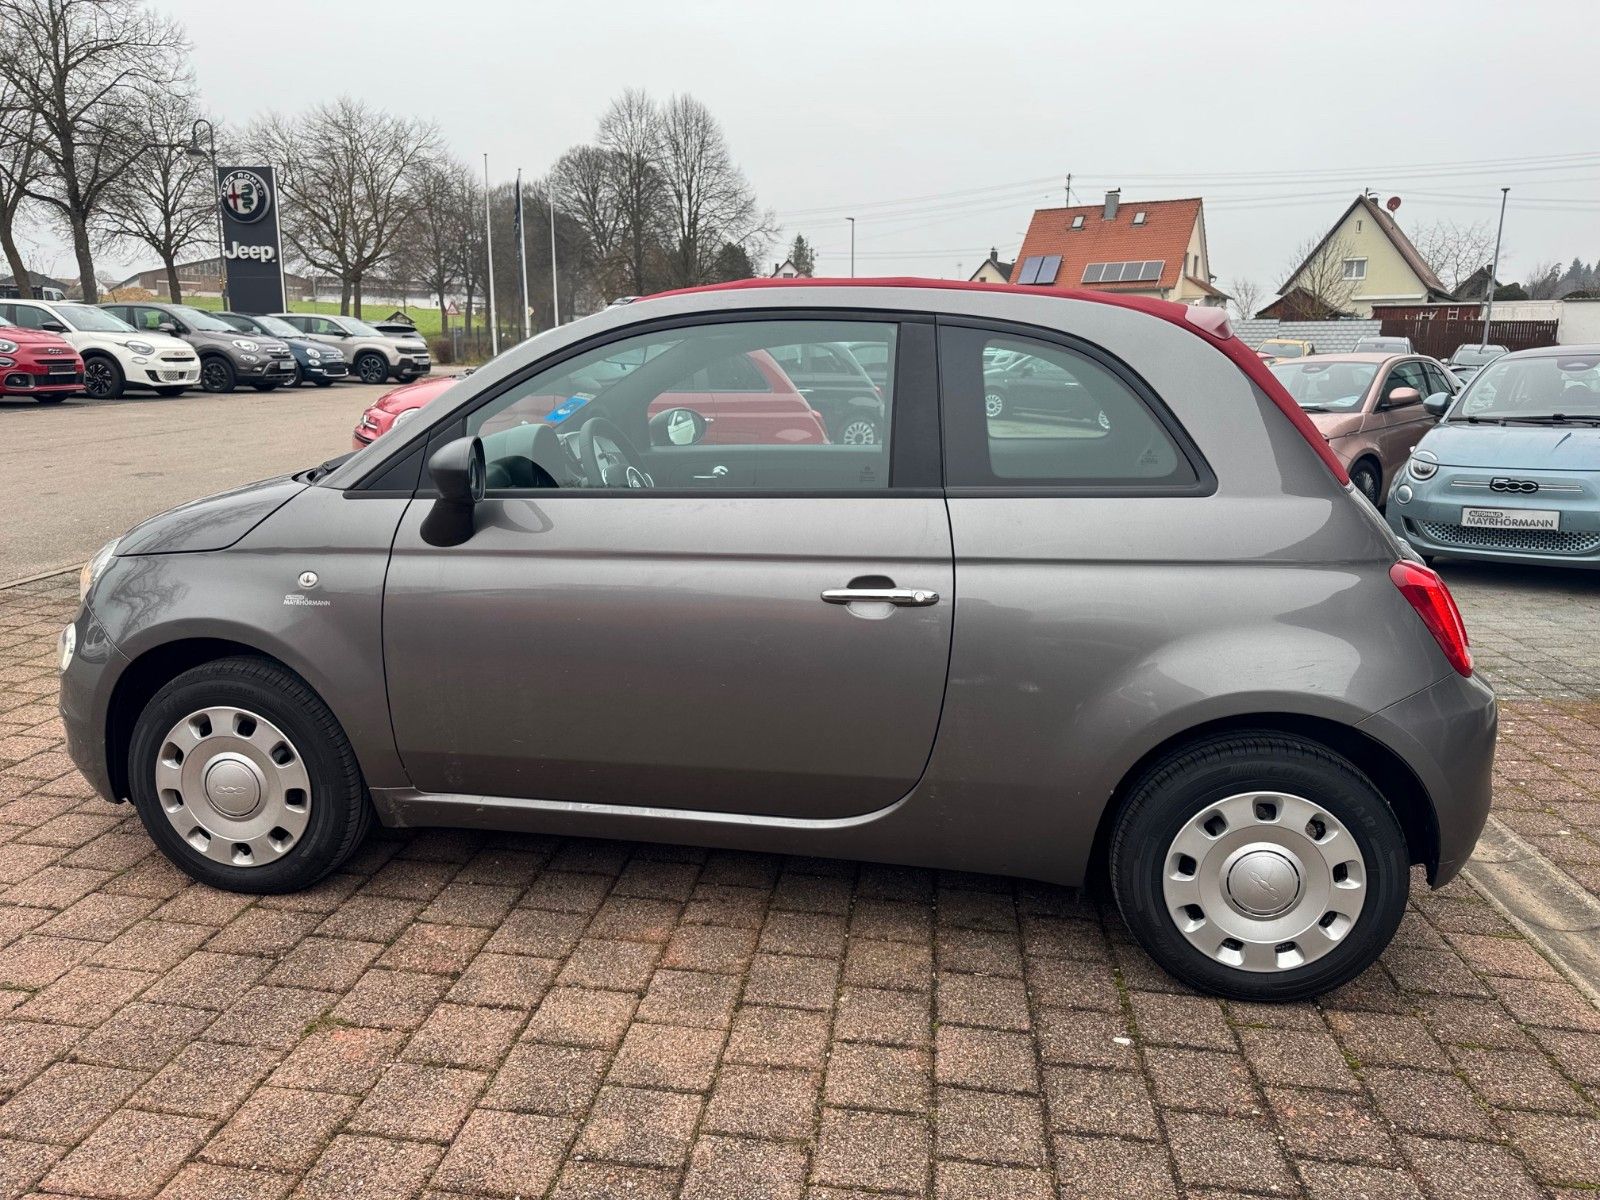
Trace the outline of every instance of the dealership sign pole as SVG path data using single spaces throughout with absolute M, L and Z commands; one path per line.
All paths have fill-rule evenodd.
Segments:
M 287 306 L 282 267 L 281 238 L 274 170 L 269 166 L 218 166 L 216 170 L 222 242 L 221 248 L 225 301 L 232 309 L 249 314 L 283 312 Z

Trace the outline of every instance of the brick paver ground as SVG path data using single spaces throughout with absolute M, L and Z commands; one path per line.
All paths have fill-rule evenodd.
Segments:
M 1416 899 L 1382 964 L 1323 1003 L 1272 1007 L 1225 1003 L 1187 993 L 1134 948 L 1112 914 L 1061 889 L 1001 878 L 607 841 L 432 832 L 375 836 L 343 872 L 306 894 L 257 900 L 207 890 L 164 864 L 130 813 L 95 800 L 64 755 L 54 704 L 54 637 L 75 603 L 70 580 L 0 591 L 0 1194 L 120 1197 L 657 1197 L 839 1200 L 872 1194 L 980 1197 L 1591 1197 L 1600 1185 L 1600 1014 L 1462 881 Z M 1485 664 L 1512 683 L 1500 793 L 1503 816 L 1570 870 L 1592 865 L 1599 783 L 1591 733 L 1600 671 L 1589 600 L 1572 581 L 1537 589 L 1479 574 L 1459 582 Z

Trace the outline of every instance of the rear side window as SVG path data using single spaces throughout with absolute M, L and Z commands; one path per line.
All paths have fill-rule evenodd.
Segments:
M 941 331 L 940 364 L 945 410 L 947 484 L 953 487 L 1063 488 L 1075 491 L 1193 491 L 1202 482 L 1176 424 L 1141 394 L 1143 387 L 1110 360 L 1086 347 L 1079 349 L 1051 341 L 976 328 L 945 326 Z

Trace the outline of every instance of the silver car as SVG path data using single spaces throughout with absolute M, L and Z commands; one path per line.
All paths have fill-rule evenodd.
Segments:
M 1228 996 L 1282 1001 L 1338 986 L 1372 963 L 1401 921 L 1413 863 L 1441 885 L 1467 860 L 1488 811 L 1496 710 L 1447 589 L 1353 491 L 1326 443 L 1218 312 L 1120 296 L 1052 297 L 1023 287 L 800 283 L 712 288 L 644 299 L 541 334 L 452 387 L 408 424 L 358 453 L 157 516 L 110 544 L 84 569 L 84 608 L 62 636 L 62 711 L 73 757 L 103 797 L 133 803 L 156 844 L 196 880 L 243 892 L 306 888 L 350 856 L 371 822 L 644 839 L 1000 873 L 1077 886 L 1101 867 L 1131 930 L 1161 965 L 1189 984 Z M 875 344 L 885 351 L 884 437 L 868 445 L 829 443 L 783 379 L 772 347 Z M 1111 419 L 1072 421 L 1064 404 L 988 416 L 984 365 L 1002 351 L 1058 365 Z

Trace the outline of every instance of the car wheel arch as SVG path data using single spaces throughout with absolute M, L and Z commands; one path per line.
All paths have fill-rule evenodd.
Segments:
M 1138 757 L 1121 776 L 1098 816 L 1088 864 L 1088 874 L 1103 882 L 1108 865 L 1111 837 L 1118 819 L 1142 779 L 1159 764 L 1202 743 L 1246 732 L 1262 732 L 1300 739 L 1344 757 L 1365 774 L 1391 806 L 1404 832 L 1410 862 L 1425 865 L 1430 882 L 1435 878 L 1440 856 L 1440 841 L 1435 806 L 1418 776 L 1393 749 L 1349 723 L 1307 714 L 1280 711 L 1274 712 L 1244 712 L 1207 721 L 1167 736 Z
M 1349 472 L 1352 478 L 1363 465 L 1370 466 L 1377 477 L 1377 491 L 1380 498 L 1385 494 L 1385 472 L 1381 461 L 1375 452 L 1363 451 L 1350 463 Z

